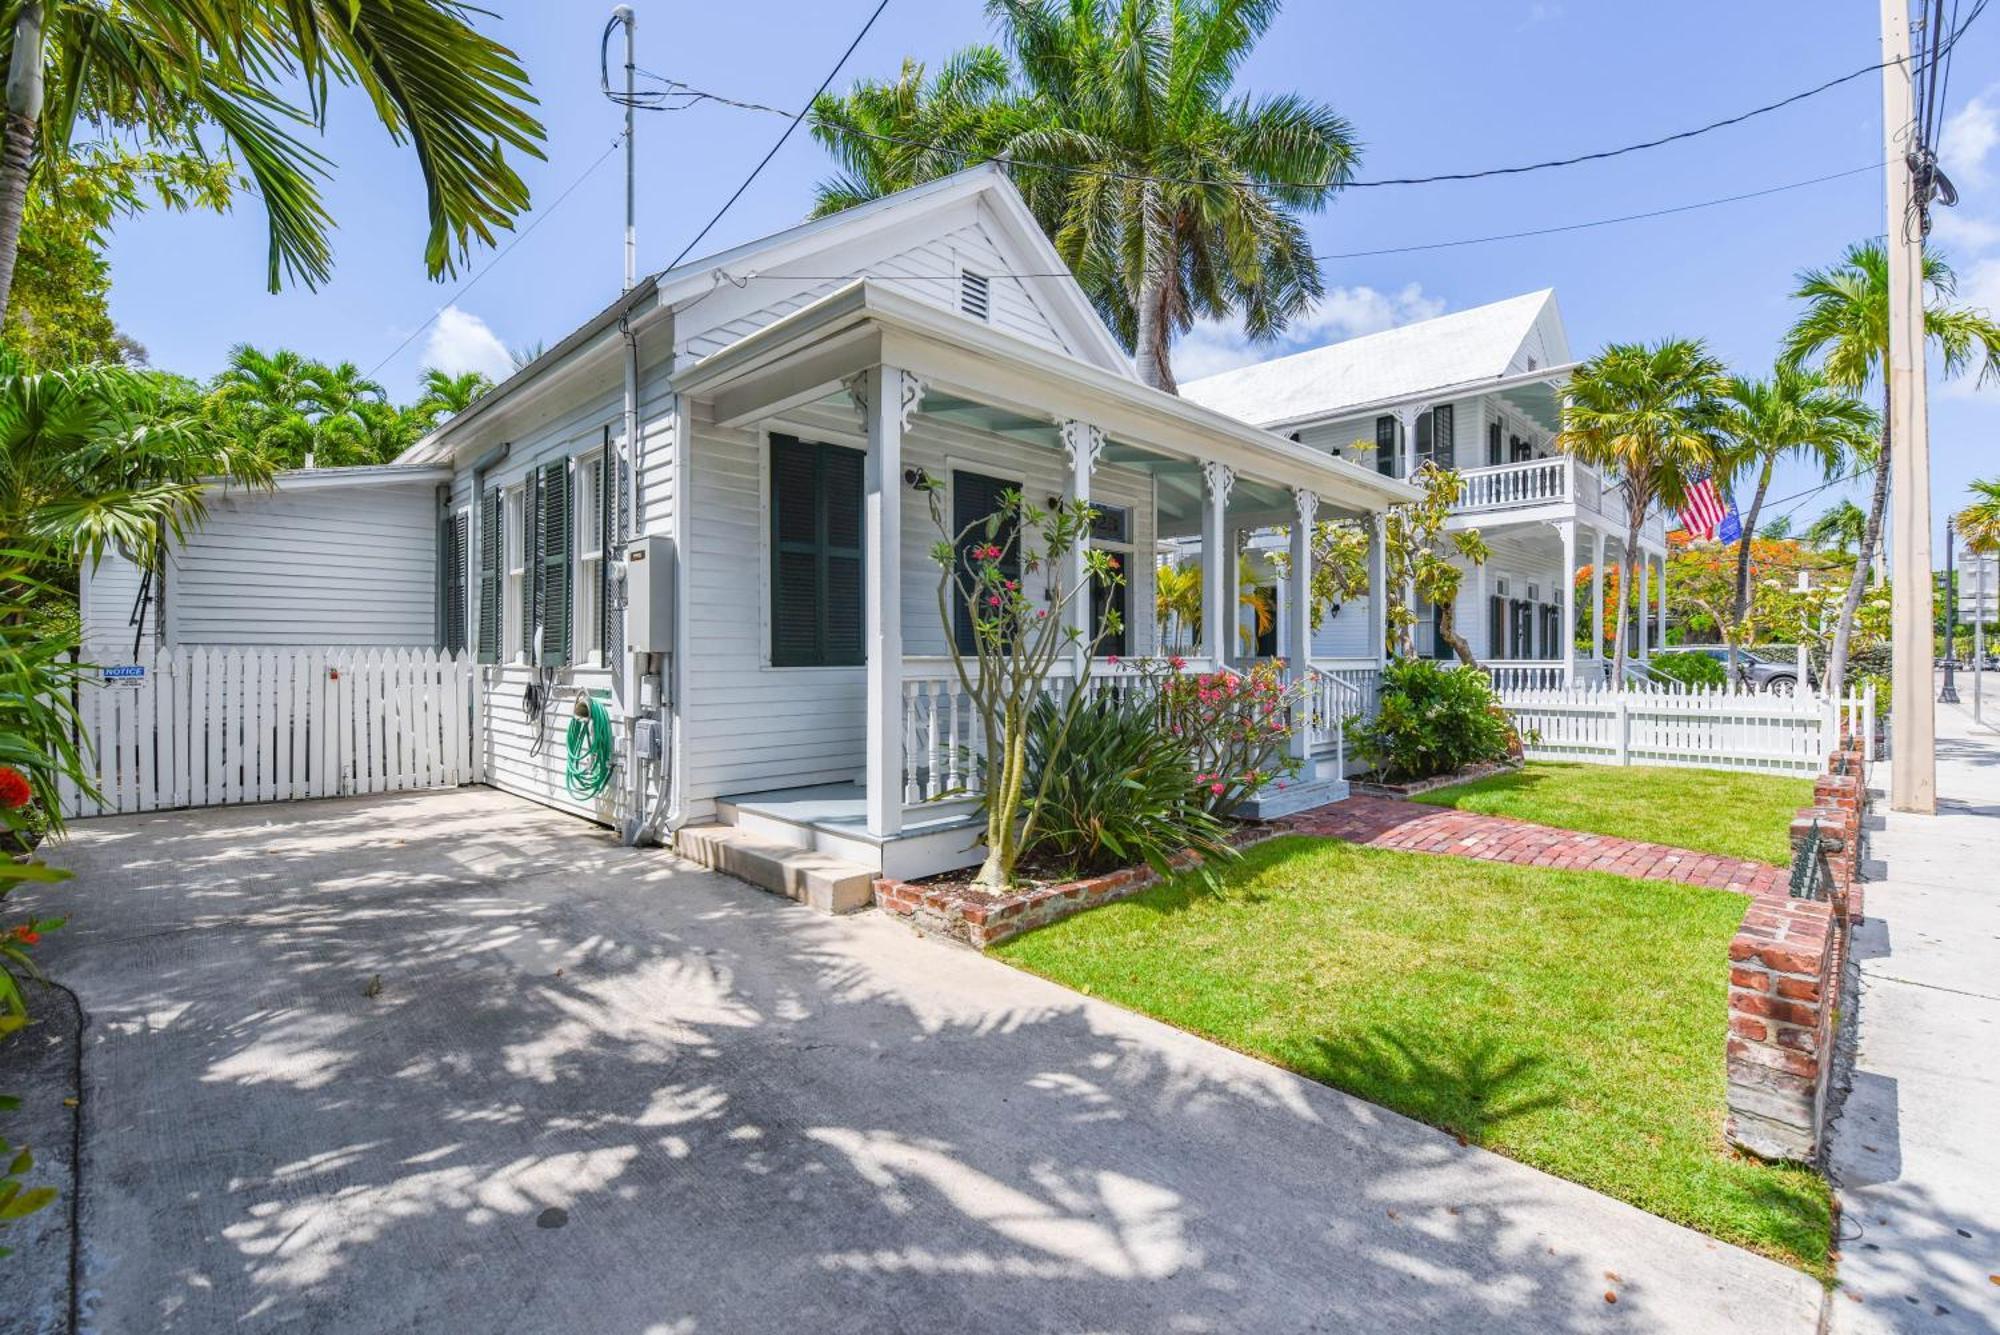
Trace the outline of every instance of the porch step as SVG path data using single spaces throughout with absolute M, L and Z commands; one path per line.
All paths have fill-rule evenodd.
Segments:
M 867 907 L 872 901 L 872 885 L 878 874 L 866 867 L 818 852 L 781 843 L 754 832 L 723 823 L 683 827 L 676 836 L 676 850 L 691 860 L 792 899 L 822 912 L 840 914 Z
M 1321 780 L 1291 783 L 1284 788 L 1266 787 L 1243 803 L 1238 809 L 1239 814 L 1253 819 L 1270 820 L 1344 800 L 1350 795 L 1349 782 L 1344 778 L 1326 778 Z

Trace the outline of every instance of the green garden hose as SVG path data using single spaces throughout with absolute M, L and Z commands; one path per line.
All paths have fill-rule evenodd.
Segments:
M 593 799 L 612 781 L 614 762 L 614 745 L 611 721 L 603 700 L 598 694 L 579 696 L 577 711 L 567 729 L 567 762 L 566 783 L 569 793 L 581 800 Z

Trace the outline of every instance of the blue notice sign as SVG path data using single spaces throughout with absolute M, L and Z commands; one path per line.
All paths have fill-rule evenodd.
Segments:
M 143 684 L 146 674 L 146 666 L 135 664 L 105 666 L 101 668 L 101 679 L 107 685 L 137 688 Z

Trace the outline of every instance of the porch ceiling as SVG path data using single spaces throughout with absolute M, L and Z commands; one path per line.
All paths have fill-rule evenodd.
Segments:
M 1561 397 L 1553 382 L 1537 381 L 1509 386 L 1498 395 L 1517 411 L 1551 434 L 1560 430 Z

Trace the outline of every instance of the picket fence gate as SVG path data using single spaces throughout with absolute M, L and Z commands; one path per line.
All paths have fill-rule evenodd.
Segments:
M 479 682 L 470 656 L 426 649 L 182 648 L 141 656 L 138 676 L 126 669 L 83 670 L 75 695 L 96 797 L 65 781 L 61 805 L 69 818 L 193 807 L 316 798 L 449 786 L 481 781 L 484 749 L 477 740 Z
M 1800 775 L 1819 774 L 1843 730 L 1861 737 L 1873 758 L 1875 715 L 1873 685 L 1837 703 L 1811 692 L 1787 696 L 1730 688 L 1662 688 L 1579 683 L 1563 689 L 1503 691 L 1498 697 L 1522 735 L 1528 758 L 1619 765 L 1687 766 Z

